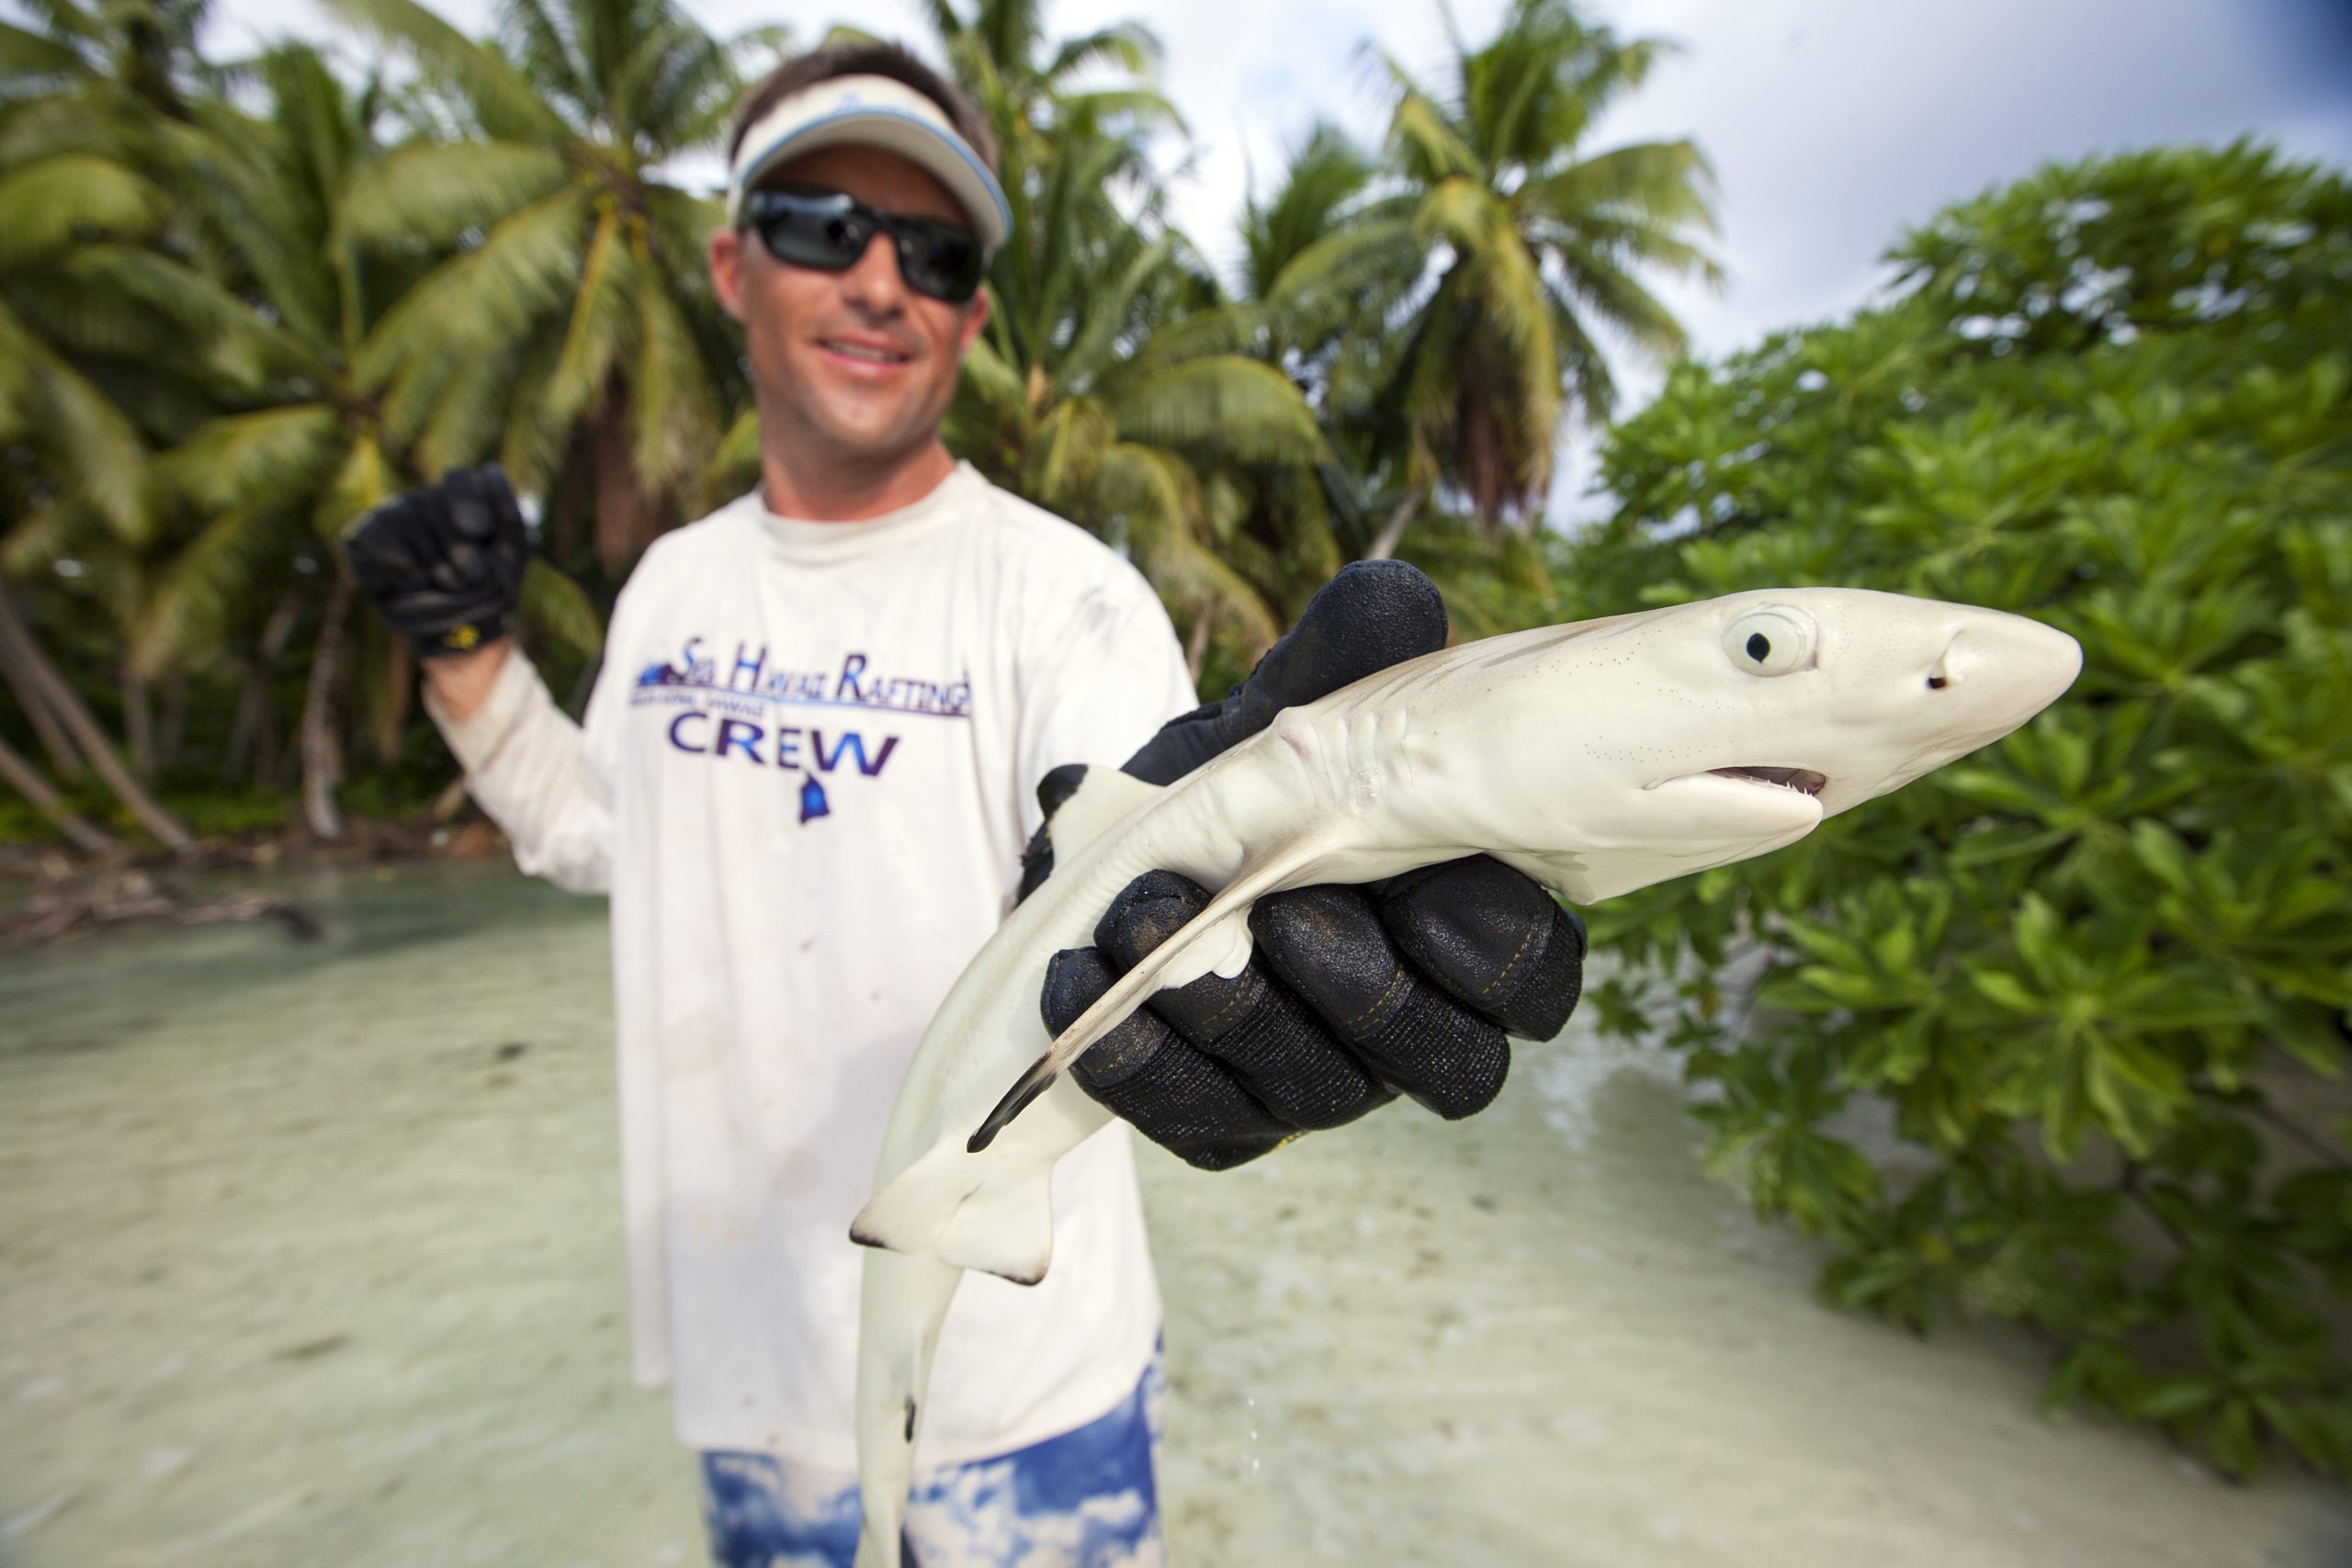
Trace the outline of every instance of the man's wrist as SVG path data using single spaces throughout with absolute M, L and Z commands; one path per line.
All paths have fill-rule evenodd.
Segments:
M 467 652 L 433 654 L 419 660 L 436 705 L 450 722 L 462 723 L 478 712 L 490 696 L 513 647 L 512 637 L 502 637 Z

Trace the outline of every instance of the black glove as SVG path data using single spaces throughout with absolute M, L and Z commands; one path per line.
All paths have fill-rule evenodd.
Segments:
M 1403 1092 L 1450 1120 L 1482 1111 L 1498 1093 L 1510 1066 L 1506 1032 L 1546 1039 L 1565 1023 L 1578 997 L 1586 936 L 1581 922 L 1533 881 L 1484 855 L 1420 869 L 1374 886 L 1312 886 L 1259 899 L 1250 916 L 1254 954 L 1238 977 L 1206 976 L 1159 993 L 1080 1057 L 1070 1071 L 1087 1093 L 1193 1166 L 1213 1170 L 1239 1165 L 1306 1131 L 1343 1124 Z M 1374 671 L 1444 646 L 1446 619 L 1435 588 L 1409 565 L 1386 561 L 1351 564 L 1320 591 L 1295 626 L 1227 698 L 1170 721 L 1123 769 L 1149 782 L 1167 784 L 1264 727 L 1281 709 L 1311 701 Z M 1134 880 L 1114 900 L 1095 930 L 1096 947 L 1060 952 L 1051 963 L 1040 1004 L 1047 1028 L 1059 1034 L 1122 974 L 1207 905 L 1209 893 L 1178 874 L 1160 870 Z M 1025 865 L 1023 893 L 1051 871 L 1050 840 L 1042 829 Z M 1066 769 L 1039 787 L 1049 810 L 1076 788 Z
M 530 550 L 524 521 L 503 473 L 496 465 L 450 470 L 437 483 L 404 493 L 368 511 L 344 531 L 343 547 L 358 587 L 394 631 L 410 638 L 421 656 L 465 652 L 505 634 L 507 619 L 518 604 Z

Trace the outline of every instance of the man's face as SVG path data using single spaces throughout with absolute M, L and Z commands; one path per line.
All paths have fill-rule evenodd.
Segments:
M 958 306 L 917 293 L 904 284 L 889 234 L 877 232 L 856 265 L 839 274 L 778 262 L 749 229 L 719 231 L 709 242 L 709 263 L 720 302 L 743 326 L 763 420 L 782 419 L 848 460 L 888 458 L 928 445 L 954 393 L 961 358 L 987 320 L 984 295 Z M 940 219 L 964 226 L 970 220 L 961 206 L 936 178 L 899 154 L 868 147 L 841 146 L 819 150 L 789 163 L 762 182 L 841 191 L 887 214 Z

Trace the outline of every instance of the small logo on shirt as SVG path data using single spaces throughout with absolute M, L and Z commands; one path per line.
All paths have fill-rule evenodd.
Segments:
M 688 637 L 676 658 L 646 666 L 636 678 L 637 688 L 686 687 L 740 694 L 771 702 L 875 708 L 895 712 L 967 719 L 973 715 L 969 675 L 950 680 L 921 677 L 876 670 L 869 655 L 862 651 L 846 652 L 837 669 L 797 670 L 770 660 L 767 646 L 736 642 L 731 660 L 710 652 L 703 637 Z
M 707 655 L 704 637 L 686 638 L 678 656 L 643 668 L 631 693 L 631 705 L 674 708 L 662 727 L 666 744 L 674 751 L 797 774 L 797 815 L 802 825 L 833 813 L 827 780 L 881 777 L 901 740 L 901 735 L 879 733 L 856 721 L 784 723 L 786 707 L 805 706 L 969 720 L 970 681 L 937 682 L 872 672 L 873 660 L 862 651 L 846 654 L 837 671 L 799 671 L 770 662 L 766 648 L 737 643 L 732 662 Z

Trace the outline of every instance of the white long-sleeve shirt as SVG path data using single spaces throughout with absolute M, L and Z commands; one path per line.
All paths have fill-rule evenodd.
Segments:
M 907 510 L 850 525 L 785 521 L 749 496 L 653 545 L 619 598 L 583 730 L 560 712 L 525 659 L 511 655 L 485 703 L 461 724 L 435 710 L 475 797 L 511 839 L 521 867 L 579 891 L 610 890 L 634 1371 L 644 1384 L 673 1383 L 678 1434 L 695 1448 L 763 1450 L 850 1470 L 860 1257 L 846 1230 L 869 1193 L 887 1112 L 922 1032 L 957 973 L 1000 922 L 1037 814 L 1035 784 L 1061 762 L 1118 763 L 1194 697 L 1168 617 L 1139 573 L 1078 528 L 996 489 L 967 466 Z M 1055 1175 L 1055 1268 L 1037 1288 L 967 1274 L 943 1331 L 923 1426 L 921 1463 L 956 1462 L 1018 1448 L 1091 1421 L 1129 1392 L 1152 1353 L 1159 1313 L 1125 1125 L 1115 1123 L 1064 1160 Z

